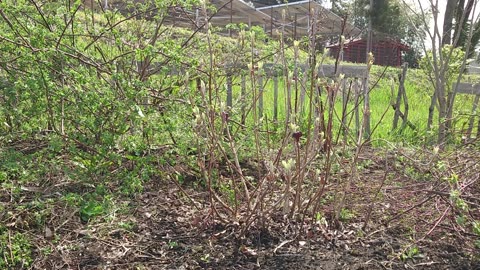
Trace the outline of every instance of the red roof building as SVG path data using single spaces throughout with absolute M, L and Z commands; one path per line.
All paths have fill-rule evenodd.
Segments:
M 399 66 L 403 63 L 402 58 L 402 52 L 409 50 L 409 47 L 397 41 L 390 39 L 376 40 L 374 39 L 372 43 L 373 47 L 372 51 L 374 56 L 374 64 L 385 66 Z M 357 39 L 345 43 L 343 47 L 343 61 L 358 63 L 366 63 L 366 59 L 367 39 Z M 327 46 L 330 50 L 332 56 L 336 58 L 339 53 L 340 47 L 339 43 L 334 45 Z

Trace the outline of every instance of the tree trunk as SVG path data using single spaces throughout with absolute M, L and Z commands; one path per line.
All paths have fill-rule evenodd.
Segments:
M 445 126 L 446 130 L 445 131 L 446 135 L 445 138 L 448 139 L 451 132 L 453 125 L 453 118 L 452 120 L 453 113 L 453 109 L 452 107 L 454 103 L 455 95 L 453 92 L 448 92 L 447 95 L 446 103 L 447 109 L 446 107 Z M 455 91 L 455 89 L 452 89 L 452 91 Z
M 447 100 L 445 90 L 445 84 L 443 83 L 439 83 L 441 84 L 437 84 L 437 96 L 439 108 L 439 115 L 438 122 L 439 120 L 438 142 L 438 146 L 439 144 L 442 149 L 446 141 L 448 129 L 447 124 Z
M 431 102 L 429 107 L 429 111 L 427 123 L 427 131 L 430 131 L 433 123 L 433 119 L 434 115 L 435 107 L 437 99 L 437 93 L 435 90 L 431 98 Z
M 463 47 L 464 51 L 467 42 L 468 28 L 469 28 L 468 21 L 471 12 L 473 7 L 474 1 L 472 0 L 468 0 L 468 1 L 465 7 L 465 0 L 458 0 L 455 17 L 455 23 L 456 21 L 454 36 L 454 41 L 458 36 L 458 42 L 453 46 L 458 47 Z M 462 19 L 463 16 L 463 21 Z
M 457 0 L 457 3 L 455 9 L 455 24 L 454 28 L 455 32 L 454 33 L 454 37 L 456 37 L 459 33 L 461 31 L 460 22 L 465 9 L 464 8 L 465 4 L 465 0 Z
M 474 51 L 471 46 L 471 41 L 473 34 L 473 28 L 468 29 L 469 18 L 474 2 L 473 0 L 468 0 L 465 9 L 464 4 L 465 0 L 459 0 L 456 17 L 457 25 L 456 29 L 456 33 L 454 36 L 454 46 L 458 47 L 459 46 L 463 47 L 466 53 L 464 57 L 462 66 L 460 70 L 460 74 L 457 82 L 459 82 L 462 74 L 464 73 L 466 65 L 466 60 L 468 57 L 470 50 Z M 446 114 L 445 118 L 446 126 L 446 136 L 447 140 L 454 123 L 453 122 L 453 108 L 456 95 L 456 86 L 451 91 L 447 93 Z M 469 20 L 472 25 L 469 27 L 473 27 L 473 20 Z
M 451 36 L 452 32 L 453 24 L 453 20 L 455 13 L 455 7 L 457 6 L 458 0 L 448 0 L 444 17 L 443 28 L 443 32 L 442 45 L 449 44 L 451 44 L 452 40 Z

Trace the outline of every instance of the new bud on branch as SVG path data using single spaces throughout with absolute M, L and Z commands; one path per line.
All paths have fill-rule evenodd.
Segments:
M 298 143 L 303 134 L 302 133 L 301 131 L 296 131 L 298 132 L 294 132 L 292 135 L 292 136 L 295 140 L 297 144 Z

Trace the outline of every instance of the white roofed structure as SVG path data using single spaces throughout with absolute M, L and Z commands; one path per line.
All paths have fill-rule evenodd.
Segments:
M 264 28 L 265 32 L 274 37 L 281 33 L 287 36 L 297 39 L 303 36 L 320 35 L 325 37 L 336 36 L 342 34 L 347 37 L 358 37 L 362 31 L 347 22 L 343 28 L 344 23 L 342 18 L 324 7 L 318 2 L 314 0 L 306 0 L 289 3 L 270 6 L 264 6 L 256 8 L 252 2 L 248 2 L 241 0 L 210 0 L 207 4 L 215 8 L 207 8 L 207 13 L 198 7 L 185 8 L 180 6 L 171 6 L 168 10 L 168 15 L 165 19 L 164 23 L 177 26 L 186 27 L 200 28 L 204 26 L 207 19 L 212 26 L 224 27 L 230 24 L 236 24 L 243 23 L 249 26 L 255 25 Z M 120 10 L 131 10 L 132 7 L 128 8 L 125 1 L 115 0 L 111 0 L 108 6 L 111 8 L 117 8 Z M 143 3 L 146 0 L 137 0 L 134 2 Z
M 296 37 L 307 36 L 311 33 L 317 35 L 329 36 L 342 34 L 342 28 L 343 30 L 343 35 L 353 37 L 360 35 L 361 30 L 347 22 L 343 25 L 344 23 L 342 18 L 329 10 L 323 7 L 319 2 L 310 0 L 306 0 L 296 2 L 263 7 L 256 9 L 269 15 L 277 22 L 266 29 L 275 35 L 275 31 L 284 31 Z
M 284 4 L 255 8 L 253 3 L 240 0 L 211 0 L 209 3 L 215 7 L 215 10 L 209 11 L 207 15 L 211 25 L 223 27 L 229 24 L 236 24 L 243 23 L 250 26 L 254 25 L 263 27 L 267 33 L 274 37 L 282 33 L 295 39 L 312 34 L 328 37 L 342 34 L 348 37 L 358 37 L 362 31 L 347 22 L 343 29 L 343 19 L 334 13 L 322 6 L 319 2 L 312 0 L 307 0 Z M 199 28 L 205 23 L 205 16 L 204 12 L 199 10 L 191 11 L 180 10 L 176 12 L 172 9 L 169 20 L 172 24 L 187 26 L 184 24 L 192 25 L 193 22 Z

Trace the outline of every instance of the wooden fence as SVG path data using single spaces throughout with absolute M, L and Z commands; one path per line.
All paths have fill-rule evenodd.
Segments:
M 226 105 L 230 108 L 236 106 L 241 112 L 241 123 L 245 124 L 247 112 L 255 109 L 259 118 L 264 117 L 264 91 L 268 81 L 273 81 L 273 103 L 269 99 L 269 104 L 273 105 L 271 118 L 276 122 L 283 116 L 289 122 L 292 113 L 303 113 L 306 99 L 306 86 L 299 89 L 291 89 L 287 87 L 285 101 L 287 103 L 298 98 L 298 104 L 288 104 L 285 108 L 285 115 L 279 115 L 279 89 L 279 81 L 286 81 L 288 74 L 284 74 L 285 70 L 281 65 L 268 63 L 263 65 L 262 70 L 255 70 L 253 78 L 247 66 L 226 66 L 225 70 L 226 84 Z M 361 120 L 360 107 L 367 89 L 367 67 L 363 65 L 340 65 L 336 67 L 332 65 L 322 65 L 316 71 L 317 78 L 334 78 L 342 74 L 342 79 L 337 82 L 340 86 L 337 92 L 342 100 L 342 110 L 336 112 L 341 120 L 342 132 L 345 140 L 352 129 L 358 136 L 361 126 Z M 408 65 L 404 64 L 398 78 L 398 89 L 395 100 L 390 104 L 394 111 L 392 130 L 398 129 L 401 133 L 407 126 L 414 131 L 418 128 L 408 119 L 409 113 L 409 108 L 407 95 L 404 84 L 407 77 Z M 477 111 L 480 100 L 480 84 L 462 83 L 452 85 L 457 94 L 464 94 L 475 95 L 475 97 L 468 124 L 468 128 L 464 135 L 469 142 L 472 138 L 472 132 L 475 127 L 475 120 L 478 116 L 477 133 L 475 138 L 480 138 L 480 118 Z M 235 84 L 239 85 L 241 98 L 251 94 L 249 91 L 255 91 L 256 95 L 254 105 L 243 99 L 240 106 L 234 103 L 234 88 Z M 289 76 L 297 77 L 300 73 L 307 74 L 309 70 L 303 65 L 297 65 Z M 247 84 L 248 79 L 255 80 L 255 89 L 251 89 Z M 396 86 L 392 85 L 392 92 Z M 354 122 L 354 129 L 350 128 Z M 319 92 L 314 94 L 318 96 Z
M 332 78 L 341 74 L 345 75 L 340 82 L 340 87 L 338 93 L 341 94 L 342 103 L 341 118 L 342 131 L 345 141 L 350 130 L 352 120 L 354 121 L 355 131 L 358 136 L 361 127 L 359 107 L 362 102 L 367 85 L 367 66 L 340 65 L 337 68 L 333 65 L 323 65 L 318 68 L 317 73 L 317 77 L 328 77 Z M 279 101 L 278 97 L 279 85 L 279 80 L 284 79 L 285 75 L 282 67 L 274 64 L 265 64 L 263 67 L 263 72 L 257 72 L 258 97 L 257 102 L 258 115 L 262 118 L 264 111 L 264 81 L 269 80 L 273 81 L 273 119 L 276 123 L 279 117 L 278 112 Z M 399 130 L 401 132 L 407 127 L 413 130 L 417 128 L 408 118 L 409 112 L 409 108 L 407 95 L 404 84 L 406 79 L 408 68 L 406 62 L 402 67 L 401 71 L 398 75 L 398 91 L 395 99 L 391 105 L 395 112 L 393 121 L 392 130 L 398 129 L 400 119 L 402 121 Z M 480 84 L 460 83 L 453 86 L 458 94 L 464 94 L 475 95 L 474 103 L 472 108 L 467 130 L 465 134 L 467 141 L 471 140 L 477 114 L 478 107 L 480 100 Z M 301 87 L 300 91 L 299 104 L 286 108 L 285 117 L 288 120 L 292 111 L 299 112 L 303 112 L 306 93 L 306 89 Z M 233 78 L 239 72 L 227 72 L 227 106 L 233 107 Z M 247 94 L 246 85 L 246 76 L 241 76 L 241 96 L 243 97 Z M 296 77 L 298 73 L 307 73 L 306 66 L 299 66 L 295 68 L 293 76 Z M 241 107 L 242 115 L 242 123 L 245 123 L 245 103 Z M 480 138 L 480 119 L 479 117 L 476 138 Z M 288 89 L 286 100 L 292 100 L 292 92 Z M 349 102 L 353 103 L 353 110 L 349 111 L 347 109 Z
M 453 89 L 455 89 L 457 94 L 462 94 L 475 95 L 475 97 L 473 105 L 469 119 L 469 122 L 467 130 L 465 134 L 465 138 L 466 142 L 472 141 L 472 133 L 474 126 L 475 116 L 477 116 L 477 110 L 480 98 L 480 83 L 475 84 L 462 82 L 453 85 Z M 480 118 L 479 116 L 477 127 L 477 131 L 476 138 L 480 138 Z
M 360 122 L 359 105 L 366 86 L 367 74 L 367 66 L 338 66 L 337 68 L 333 65 L 323 65 L 318 68 L 317 72 L 317 77 L 324 78 L 328 77 L 332 78 L 342 74 L 342 79 L 339 83 L 340 87 L 337 92 L 341 94 L 342 102 L 341 120 L 342 128 L 345 139 L 348 133 L 350 121 L 347 118 L 350 113 L 354 113 L 355 123 L 355 127 L 357 135 L 360 128 Z M 279 81 L 288 79 L 282 66 L 273 64 L 264 64 L 261 71 L 255 70 L 255 77 L 257 89 L 256 108 L 260 119 L 264 114 L 264 94 L 266 83 L 270 79 L 273 83 L 273 113 L 272 117 L 274 122 L 278 121 L 279 115 Z M 227 67 L 226 78 L 226 105 L 231 108 L 233 107 L 234 85 L 234 77 L 240 76 L 240 93 L 241 97 L 247 96 L 247 75 L 237 75 L 245 73 L 246 67 Z M 284 117 L 289 122 L 292 112 L 301 113 L 305 112 L 305 104 L 307 92 L 306 86 L 299 89 L 292 89 L 286 86 L 286 100 L 287 104 Z M 301 73 L 308 74 L 308 70 L 304 65 L 299 65 L 295 67 L 290 79 L 297 79 Z M 245 124 L 246 114 L 246 102 L 244 101 L 241 106 L 242 115 L 241 120 L 242 124 Z M 347 113 L 347 106 L 348 102 L 354 100 L 353 110 Z M 290 104 L 293 98 L 296 104 Z

